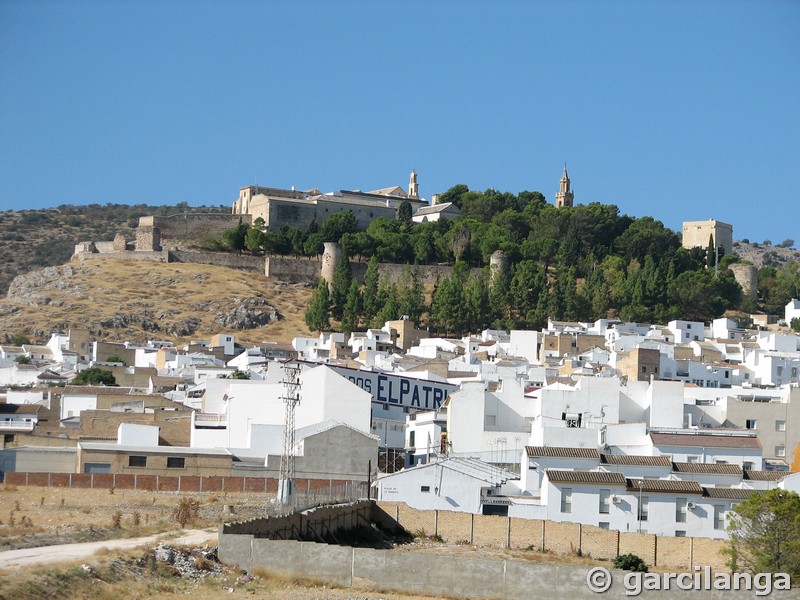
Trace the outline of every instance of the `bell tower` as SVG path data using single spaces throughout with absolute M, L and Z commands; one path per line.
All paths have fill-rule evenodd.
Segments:
M 419 193 L 417 177 L 417 173 L 413 170 L 410 175 L 408 197 L 410 199 L 419 199 Z
M 556 194 L 556 208 L 567 207 L 573 207 L 574 195 L 570 188 L 570 180 L 568 176 L 566 164 L 565 163 L 563 174 L 560 183 L 559 191 Z

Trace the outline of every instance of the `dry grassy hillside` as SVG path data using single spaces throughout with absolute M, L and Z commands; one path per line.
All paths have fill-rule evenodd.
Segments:
M 111 259 L 89 258 L 72 261 L 66 265 L 35 271 L 15 280 L 6 299 L 0 301 L 0 343 L 19 333 L 44 343 L 52 331 L 65 331 L 72 327 L 88 328 L 97 339 L 143 341 L 147 339 L 171 340 L 178 342 L 208 338 L 216 333 L 229 332 L 243 345 L 258 344 L 268 340 L 288 342 L 297 335 L 311 335 L 304 322 L 304 311 L 311 295 L 311 288 L 272 280 L 260 275 L 205 265 L 177 263 L 126 262 Z M 243 323 L 253 324 L 267 323 L 247 330 L 237 328 Z

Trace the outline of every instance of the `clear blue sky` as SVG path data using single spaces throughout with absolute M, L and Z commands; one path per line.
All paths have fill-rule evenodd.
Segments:
M 678 231 L 682 221 L 713 218 L 733 224 L 735 239 L 800 239 L 800 1 L 730 1 L 374 2 L 360 1 L 288 2 L 74 1 L 0 0 L 0 210 L 94 203 L 232 204 L 240 187 L 251 184 L 281 187 L 369 190 L 408 183 L 409 171 L 416 169 L 424 198 L 462 182 L 472 189 L 539 190 L 552 202 L 565 161 L 568 165 L 577 203 L 613 203 L 632 216 L 651 215 Z

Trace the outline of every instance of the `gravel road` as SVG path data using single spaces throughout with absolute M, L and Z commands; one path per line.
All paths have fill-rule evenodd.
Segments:
M 86 559 L 99 550 L 105 548 L 111 550 L 124 550 L 157 543 L 158 541 L 168 539 L 170 544 L 179 545 L 198 545 L 206 543 L 217 544 L 217 530 L 215 529 L 185 530 L 173 538 L 174 533 L 166 533 L 145 537 L 109 540 L 93 542 L 45 546 L 0 552 L 0 569 L 9 569 L 28 566 Z

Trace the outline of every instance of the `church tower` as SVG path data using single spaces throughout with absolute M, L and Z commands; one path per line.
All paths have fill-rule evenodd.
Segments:
M 560 181 L 560 186 L 559 190 L 556 194 L 556 207 L 560 208 L 563 207 L 573 207 L 574 194 L 570 188 L 570 180 L 568 176 L 566 164 L 565 165 L 562 177 Z
M 417 177 L 417 173 L 413 170 L 410 175 L 408 197 L 410 199 L 419 199 L 419 194 Z

